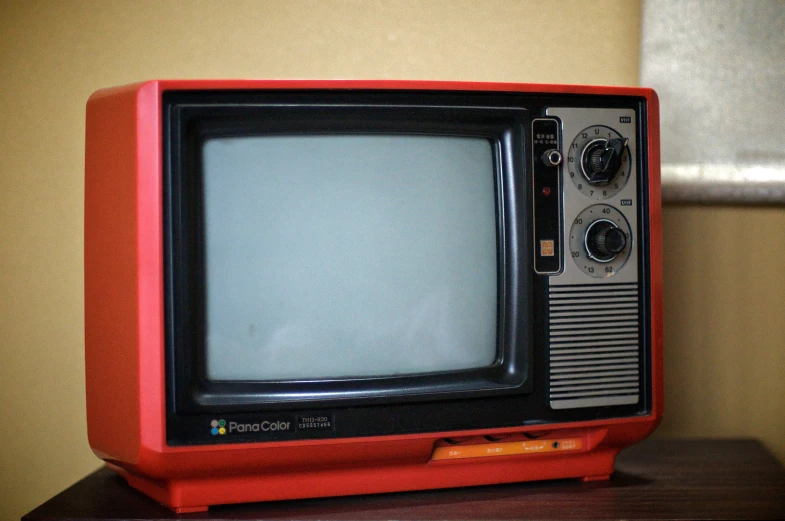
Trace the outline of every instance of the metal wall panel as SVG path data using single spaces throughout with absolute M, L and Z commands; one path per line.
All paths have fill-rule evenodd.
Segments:
M 661 106 L 663 197 L 665 201 L 785 203 L 785 1 L 759 0 L 752 2 L 645 0 L 643 10 L 641 58 L 641 85 L 654 88 L 660 96 Z

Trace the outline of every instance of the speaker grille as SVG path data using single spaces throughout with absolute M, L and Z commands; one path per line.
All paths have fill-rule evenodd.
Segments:
M 550 377 L 550 404 L 553 409 L 567 409 L 583 407 L 634 404 L 639 401 L 640 365 L 640 321 L 638 283 L 616 284 L 551 286 L 549 299 Z

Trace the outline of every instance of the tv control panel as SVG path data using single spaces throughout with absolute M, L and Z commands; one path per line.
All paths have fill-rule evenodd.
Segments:
M 616 282 L 634 282 L 638 280 L 635 246 L 639 207 L 638 190 L 636 115 L 633 109 L 548 108 L 546 118 L 535 118 L 532 122 L 532 163 L 535 254 L 535 273 L 551 275 L 551 284 L 570 284 Z
M 636 111 L 632 109 L 553 107 L 546 110 L 548 118 L 540 119 L 558 127 L 560 133 L 552 143 L 553 151 L 537 158 L 538 120 L 534 120 L 533 135 L 534 148 L 535 248 L 535 272 L 549 275 L 549 382 L 551 409 L 571 409 L 588 407 L 635 404 L 641 399 L 641 382 L 643 378 L 641 295 L 639 260 L 642 230 L 639 226 L 640 195 L 639 185 L 643 182 L 639 171 Z M 537 217 L 537 199 L 549 197 L 537 183 L 537 168 L 560 170 L 559 198 L 561 224 L 557 234 L 551 234 L 555 243 L 553 247 L 541 237 L 543 228 Z M 552 252 L 556 255 L 563 252 L 563 262 L 542 263 L 543 256 Z

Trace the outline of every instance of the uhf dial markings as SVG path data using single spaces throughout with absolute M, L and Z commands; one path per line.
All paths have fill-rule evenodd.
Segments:
M 630 150 L 628 144 L 628 138 L 624 137 L 613 128 L 602 125 L 594 125 L 580 131 L 570 145 L 567 160 L 568 175 L 578 190 L 586 196 L 600 200 L 607 199 L 614 196 L 623 189 L 629 179 L 631 168 Z
M 628 259 L 632 250 L 633 239 L 629 223 L 619 210 L 611 206 L 603 204 L 596 204 L 585 209 L 575 218 L 571 226 L 569 240 L 571 256 L 576 264 L 584 273 L 597 278 L 606 278 L 615 275 L 624 265 Z

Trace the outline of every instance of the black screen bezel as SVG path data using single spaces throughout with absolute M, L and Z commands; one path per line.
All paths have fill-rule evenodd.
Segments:
M 315 92 L 245 94 L 169 92 L 164 94 L 164 202 L 168 409 L 170 415 L 248 413 L 377 405 L 388 405 L 526 394 L 532 391 L 532 306 L 525 289 L 532 287 L 531 255 L 528 250 L 529 219 L 524 201 L 528 200 L 525 138 L 530 116 L 525 109 L 495 104 L 467 107 L 444 96 L 439 102 L 419 100 L 417 92 L 405 97 L 366 94 L 364 98 Z M 494 147 L 497 206 L 498 310 L 498 363 L 488 368 L 404 376 L 280 382 L 215 382 L 207 379 L 204 370 L 203 231 L 201 227 L 201 148 L 205 140 L 214 137 L 284 134 L 293 135 L 328 133 L 388 133 L 482 137 L 490 140 Z

